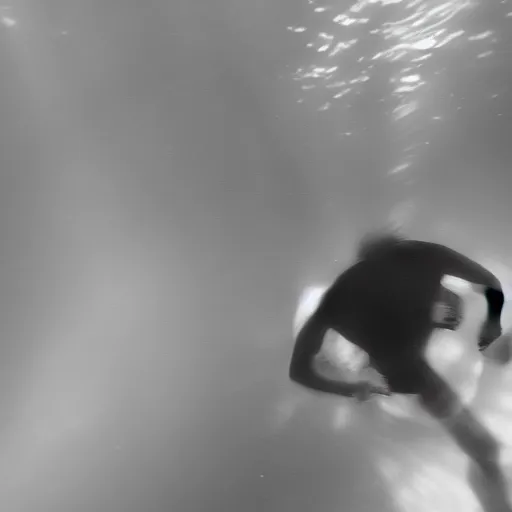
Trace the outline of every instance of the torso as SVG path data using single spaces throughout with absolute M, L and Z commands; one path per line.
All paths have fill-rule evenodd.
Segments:
M 442 274 L 433 261 L 429 262 L 421 248 L 421 243 L 411 242 L 403 242 L 379 257 L 358 262 L 343 273 L 338 278 L 327 292 L 320 306 L 332 328 L 367 352 L 373 360 L 408 357 L 415 354 L 419 355 L 428 341 L 432 328 L 431 315 L 432 307 L 439 294 Z

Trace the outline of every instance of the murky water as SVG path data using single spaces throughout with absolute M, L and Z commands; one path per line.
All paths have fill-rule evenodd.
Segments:
M 287 364 L 293 344 L 293 320 L 302 291 L 328 282 L 351 261 L 355 243 L 365 231 L 387 222 L 403 225 L 412 236 L 450 244 L 510 278 L 512 247 L 509 236 L 512 146 L 509 141 L 512 2 L 371 0 L 328 2 L 105 0 L 23 0 L 0 8 L 1 119 L 0 123 L 1 359 L 0 504 L 10 512 L 154 512 L 343 510 L 347 512 L 478 509 L 464 479 L 465 462 L 437 426 L 385 408 L 377 401 L 361 405 L 307 393 L 287 381 Z M 474 403 L 504 443 L 512 420 L 509 371 L 484 369 Z

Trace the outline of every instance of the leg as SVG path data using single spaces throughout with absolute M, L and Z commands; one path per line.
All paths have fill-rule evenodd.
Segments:
M 458 445 L 470 459 L 470 466 L 468 479 L 485 512 L 512 512 L 512 506 L 507 497 L 507 487 L 504 476 L 499 465 L 499 445 L 492 435 L 486 428 L 474 415 L 471 410 L 463 406 L 457 396 L 444 380 L 424 361 L 421 370 L 421 382 L 418 392 L 421 405 L 435 418 L 439 421 Z

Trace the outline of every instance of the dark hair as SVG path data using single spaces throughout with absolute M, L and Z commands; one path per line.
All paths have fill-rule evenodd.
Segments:
M 371 232 L 363 236 L 363 237 L 359 243 L 357 250 L 357 258 L 361 260 L 371 258 L 380 255 L 391 248 L 395 247 L 400 243 L 404 241 L 405 237 L 397 231 L 385 230 L 387 231 L 379 231 Z

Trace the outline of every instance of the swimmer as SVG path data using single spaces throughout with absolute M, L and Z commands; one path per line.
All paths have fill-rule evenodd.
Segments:
M 481 352 L 489 347 L 501 334 L 501 316 L 504 300 L 501 283 L 491 272 L 465 256 L 440 244 L 409 240 L 391 233 L 366 236 L 359 245 L 356 262 L 338 277 L 326 292 L 314 314 L 308 319 L 298 334 L 289 367 L 289 376 L 291 380 L 311 390 L 364 400 L 375 394 L 387 395 L 397 393 L 417 396 L 422 407 L 432 416 L 438 420 L 471 461 L 469 480 L 485 512 L 512 512 L 512 507 L 508 501 L 505 480 L 499 465 L 499 445 L 492 435 L 460 400 L 443 378 L 428 364 L 425 353 L 430 338 L 435 328 L 456 329 L 460 320 L 460 297 L 441 286 L 441 279 L 448 275 L 467 281 L 484 294 L 488 305 L 487 316 L 480 330 L 477 343 Z M 322 347 L 327 330 L 333 330 L 368 354 L 369 362 L 385 379 L 387 386 L 378 386 L 367 381 L 349 382 L 324 377 L 315 371 L 313 362 Z M 445 304 L 439 310 L 435 304 Z

